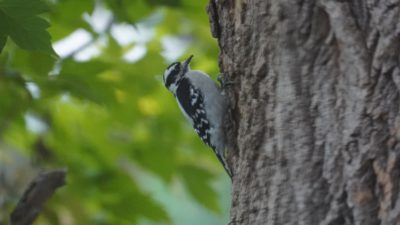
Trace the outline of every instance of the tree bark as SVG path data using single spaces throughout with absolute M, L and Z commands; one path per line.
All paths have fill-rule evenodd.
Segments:
M 218 41 L 220 49 L 220 68 L 226 79 L 235 83 L 226 90 L 230 106 L 226 125 L 229 155 L 228 159 L 234 172 L 232 192 L 231 225 L 284 224 L 324 225 L 345 224 L 367 225 L 372 224 L 400 224 L 399 178 L 400 174 L 400 117 L 399 113 L 400 99 L 400 0 L 351 0 L 347 1 L 333 0 L 210 0 L 208 8 L 212 34 Z
M 17 205 L 13 211 L 10 216 L 10 225 L 31 225 L 35 220 L 41 211 L 43 207 L 46 202 L 54 193 L 57 189 L 65 185 L 66 169 L 58 169 L 41 173 L 30 183 L 28 187 L 23 194 Z

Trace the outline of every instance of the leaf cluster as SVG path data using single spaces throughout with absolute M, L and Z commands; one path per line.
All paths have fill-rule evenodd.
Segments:
M 38 224 L 59 224 L 61 220 L 67 218 L 75 224 L 133 224 L 176 223 L 180 218 L 172 213 L 178 207 L 182 207 L 179 198 L 164 202 L 159 194 L 172 194 L 182 186 L 186 197 L 197 202 L 192 204 L 208 209 L 201 216 L 208 215 L 208 224 L 221 223 L 221 218 L 209 212 L 226 213 L 226 207 L 222 208 L 214 181 L 224 176 L 224 172 L 205 145 L 201 142 L 181 115 L 173 97 L 164 89 L 160 78 L 164 68 L 172 61 L 161 53 L 166 51 L 165 44 L 169 40 L 176 40 L 175 48 L 182 52 L 181 58 L 191 54 L 196 55 L 192 66 L 212 74 L 217 74 L 216 58 L 218 53 L 215 41 L 211 37 L 205 9 L 206 1 L 158 0 L 105 0 L 101 1 L 79 0 L 58 0 L 46 2 L 42 0 L 0 0 L 0 126 L 0 152 L 15 152 L 31 159 L 34 165 L 25 165 L 33 168 L 68 167 L 67 186 L 56 196 L 48 210 L 40 217 Z M 72 50 L 66 55 L 53 49 L 77 31 L 83 31 L 90 37 L 87 42 L 81 41 L 68 45 Z M 115 31 L 120 27 L 128 28 L 136 35 L 127 43 L 122 43 Z M 99 12 L 103 16 L 107 16 L 106 25 L 101 29 L 96 28 L 95 21 L 89 19 Z M 134 60 L 126 60 L 127 54 L 143 48 L 145 52 Z M 219 186 L 227 188 L 229 182 L 226 177 Z M 143 29 L 151 35 L 142 41 Z M 91 49 L 95 49 L 97 54 L 87 53 Z M 7 200 L 15 203 L 15 196 Z M 78 55 L 86 55 L 83 61 Z M 4 162 L 4 157 L 0 157 L 0 164 Z

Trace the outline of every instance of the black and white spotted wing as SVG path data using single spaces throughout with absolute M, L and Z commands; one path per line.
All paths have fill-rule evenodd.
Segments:
M 204 104 L 203 97 L 200 91 L 194 88 L 187 79 L 182 79 L 177 90 L 177 98 L 181 108 L 184 112 L 188 118 L 192 120 L 193 127 L 202 140 L 208 145 L 215 150 L 215 146 L 212 145 L 210 139 L 210 124 L 207 118 L 206 112 L 204 108 Z

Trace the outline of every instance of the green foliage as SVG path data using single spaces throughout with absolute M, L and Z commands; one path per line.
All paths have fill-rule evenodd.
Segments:
M 45 30 L 50 26 L 48 22 L 42 18 L 38 17 L 38 14 L 44 13 L 48 10 L 47 6 L 39 0 L 2 0 L 0 3 L 0 19 L 1 23 L 0 40 L 0 53 L 3 48 L 7 35 L 21 48 L 32 51 L 44 52 L 48 54 L 55 54 L 51 46 L 50 37 L 49 33 Z
M 185 184 L 190 192 L 196 200 L 207 207 L 218 212 L 219 208 L 216 198 L 216 194 L 214 190 L 208 185 L 213 175 L 208 172 L 195 166 L 189 165 L 183 165 L 181 169 L 182 170 L 182 174 Z M 194 176 L 197 179 L 193 179 Z
M 169 61 L 159 53 L 165 52 L 163 45 L 164 37 L 175 38 L 187 46 L 181 58 L 191 54 L 195 55 L 192 67 L 213 74 L 218 74 L 216 62 L 218 51 L 215 40 L 211 38 L 207 16 L 204 10 L 207 1 L 160 0 L 143 1 L 113 0 L 94 1 L 70 0 L 43 1 L 36 0 L 0 0 L 0 126 L 0 152 L 13 152 L 33 160 L 35 165 L 24 165 L 30 168 L 45 168 L 64 167 L 68 168 L 67 186 L 56 193 L 36 224 L 63 224 L 59 221 L 66 218 L 76 224 L 182 224 L 192 220 L 194 224 L 220 224 L 226 222 L 229 190 L 229 180 L 211 152 L 200 140 L 181 114 L 172 95 L 163 87 L 161 76 Z M 61 57 L 56 57 L 49 37 L 56 41 L 55 46 L 78 30 L 90 36 L 88 42 L 75 39 L 67 54 L 56 49 Z M 137 37 L 122 45 L 113 31 L 119 26 L 131 27 Z M 101 11 L 112 15 L 103 22 L 107 25 L 99 30 L 87 17 Z M 126 60 L 126 55 L 134 49 L 145 49 L 145 53 L 133 61 Z M 8 199 L 8 208 L 0 204 L 0 211 L 9 211 L 17 199 L 14 195 Z M 96 54 L 81 60 L 78 56 L 89 49 L 96 49 Z M 144 40 L 135 40 L 143 38 L 142 29 L 151 34 Z M 185 187 L 177 193 L 177 186 Z M 219 192 L 214 188 L 219 183 Z M 3 172 L 0 165 L 0 178 Z M 3 216 L 0 212 L 0 225 Z M 0 157 L 0 164 L 5 157 Z M 11 187 L 16 184 L 6 183 Z

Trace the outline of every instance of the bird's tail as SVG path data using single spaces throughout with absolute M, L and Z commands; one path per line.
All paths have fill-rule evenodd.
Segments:
M 231 170 L 223 154 L 223 151 L 218 151 L 218 149 L 216 149 L 214 150 L 217 157 L 220 162 L 223 166 L 228 175 L 232 178 L 233 175 Z

